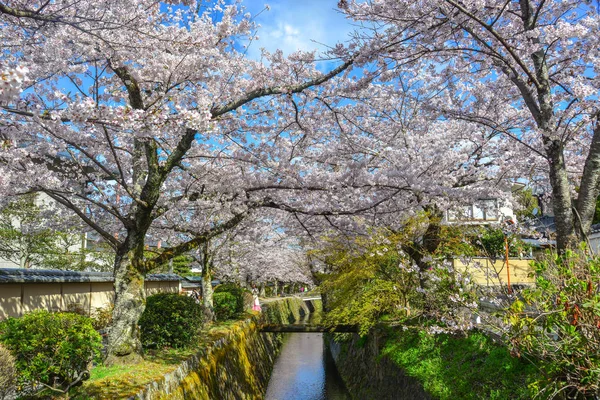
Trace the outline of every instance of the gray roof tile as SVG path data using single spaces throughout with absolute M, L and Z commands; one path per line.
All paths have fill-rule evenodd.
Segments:
M 0 283 L 45 283 L 54 282 L 58 283 L 63 282 L 114 282 L 113 274 L 108 272 L 96 272 L 76 271 L 37 269 L 5 268 L 0 268 Z M 181 279 L 177 274 L 150 274 L 146 276 L 146 281 L 180 281 Z

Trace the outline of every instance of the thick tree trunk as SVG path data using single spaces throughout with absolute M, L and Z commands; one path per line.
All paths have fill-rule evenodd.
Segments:
M 213 299 L 212 278 L 209 267 L 203 267 L 202 274 L 202 284 L 203 302 L 203 306 L 208 309 L 212 310 L 214 306 Z
M 569 181 L 564 158 L 562 143 L 558 140 L 553 140 L 547 144 L 547 153 L 549 164 L 549 175 L 553 196 L 553 206 L 556 229 L 557 250 L 560 254 L 564 253 L 567 249 L 573 247 L 576 243 L 575 229 L 572 200 Z
M 264 298 L 265 296 L 266 298 L 265 286 L 265 282 L 261 282 L 260 285 L 259 296 Z
M 430 283 L 425 273 L 431 266 L 427 256 L 434 254 L 441 243 L 441 224 L 443 217 L 443 213 L 434 205 L 424 207 L 427 214 L 427 219 L 425 231 L 419 241 L 408 242 L 401 246 L 418 267 L 420 272 L 419 277 L 419 286 L 421 290 L 421 299 L 423 303 L 424 312 L 430 311 L 430 306 L 427 302 L 427 290 L 429 289 Z
M 576 206 L 577 213 L 576 218 L 577 233 L 581 241 L 586 241 L 588 235 L 593 221 L 597 199 L 599 194 L 600 184 L 600 123 L 597 116 L 596 124 L 589 151 L 584 167 L 584 169 L 580 184 L 580 188 Z
M 106 365 L 136 363 L 142 361 L 142 347 L 138 322 L 145 308 L 145 298 L 144 275 L 140 272 L 141 268 L 137 264 L 142 260 L 137 255 L 135 250 L 130 250 L 124 254 L 117 254 L 115 262 L 115 299 L 112 325 L 109 332 Z

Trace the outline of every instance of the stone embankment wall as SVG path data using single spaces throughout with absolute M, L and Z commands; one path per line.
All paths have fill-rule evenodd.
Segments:
M 275 360 L 283 340 L 283 334 L 263 333 L 258 331 L 259 323 L 290 323 L 300 318 L 303 313 L 307 313 L 315 307 L 298 298 L 286 298 L 281 300 L 270 302 L 264 305 L 262 314 L 232 326 L 229 333 L 183 363 L 173 372 L 165 376 L 162 380 L 150 384 L 132 399 L 160 399 L 212 399 L 263 399 Z
M 380 334 L 375 332 L 362 339 L 356 334 L 330 334 L 326 340 L 337 368 L 349 392 L 354 399 L 405 400 L 428 400 L 432 399 L 424 390 L 417 380 L 404 374 L 398 366 L 386 357 L 381 355 L 381 350 L 384 344 L 384 337 Z

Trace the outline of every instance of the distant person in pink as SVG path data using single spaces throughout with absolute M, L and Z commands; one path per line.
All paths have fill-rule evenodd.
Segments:
M 259 292 L 254 283 L 252 286 L 253 305 L 252 310 L 255 311 L 261 311 L 261 308 L 258 295 L 259 295 Z

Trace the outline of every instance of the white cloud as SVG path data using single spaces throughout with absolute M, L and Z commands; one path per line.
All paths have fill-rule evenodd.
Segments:
M 299 50 L 309 51 L 314 50 L 321 52 L 327 50 L 327 46 L 333 46 L 337 43 L 346 41 L 352 28 L 348 21 L 335 8 L 338 0 L 278 0 L 268 2 L 272 10 L 263 12 L 255 19 L 261 26 L 258 32 L 259 40 L 251 44 L 247 54 L 254 59 L 260 59 L 260 49 L 264 48 L 271 52 L 280 49 L 286 55 Z M 242 3 L 253 15 L 264 9 L 264 0 L 247 0 Z

